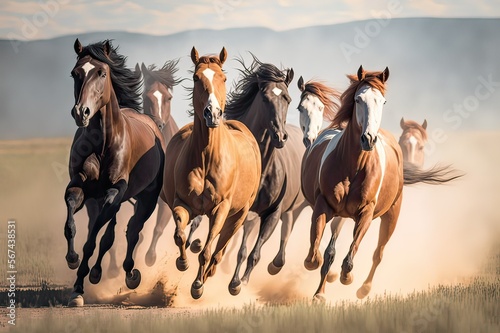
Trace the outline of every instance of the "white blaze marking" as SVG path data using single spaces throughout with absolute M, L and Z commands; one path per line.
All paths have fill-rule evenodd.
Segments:
M 379 133 L 378 138 L 378 139 L 375 145 L 375 148 L 379 156 L 379 159 L 381 171 L 381 177 L 379 185 L 376 194 L 376 199 L 378 202 L 378 198 L 383 182 L 385 173 L 386 163 L 385 142 L 382 137 Z
M 282 90 L 276 87 L 274 88 L 273 88 L 272 92 L 277 96 L 279 96 L 281 94 Z
M 410 136 L 410 137 L 408 140 L 409 144 L 410 142 L 410 146 L 409 161 L 410 163 L 414 163 L 415 158 L 415 149 L 418 142 L 416 138 L 414 136 Z
M 82 67 L 82 68 L 85 72 L 85 76 L 87 76 L 90 71 L 91 70 L 96 67 L 89 62 L 86 62 Z
M 303 125 L 305 128 L 303 135 L 310 140 L 315 140 L 317 137 L 322 126 L 323 120 L 323 114 L 324 104 L 320 101 L 318 97 L 312 95 L 308 95 L 301 103 L 302 108 L 307 111 L 307 115 L 302 111 L 300 117 L 301 129 Z
M 206 68 L 203 72 L 203 74 L 209 81 L 211 87 L 212 93 L 210 93 L 209 97 L 209 101 L 211 102 L 213 106 L 220 109 L 220 106 L 218 101 L 214 93 L 213 94 L 214 89 L 213 84 L 213 78 L 215 73 L 212 69 L 208 68 Z
M 155 96 L 157 100 L 159 113 L 159 117 L 162 118 L 162 102 L 161 104 L 162 98 L 162 93 L 157 90 L 153 93 L 153 96 Z

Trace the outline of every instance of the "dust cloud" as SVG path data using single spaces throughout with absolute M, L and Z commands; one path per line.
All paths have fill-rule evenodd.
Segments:
M 376 272 L 370 297 L 387 293 L 404 295 L 415 290 L 426 290 L 429 286 L 462 282 L 479 274 L 491 248 L 497 242 L 500 230 L 496 191 L 500 186 L 497 166 L 500 162 L 496 146 L 500 136 L 498 132 L 449 133 L 446 141 L 436 145 L 433 153 L 427 156 L 426 168 L 438 162 L 453 164 L 453 167 L 465 173 L 464 177 L 450 184 L 441 186 L 421 185 L 405 187 L 402 208 L 397 227 L 385 250 L 383 259 Z M 261 260 L 255 269 L 247 286 L 243 286 L 239 296 L 231 296 L 227 289 L 233 273 L 242 230 L 235 237 L 229 245 L 229 249 L 214 277 L 209 278 L 204 287 L 202 299 L 195 300 L 190 297 L 190 288 L 198 269 L 198 255 L 188 251 L 190 267 L 186 272 L 179 272 L 174 265 L 178 251 L 173 241 L 174 221 L 169 222 L 158 244 L 156 265 L 149 267 L 143 262 L 156 220 L 156 211 L 146 224 L 143 234 L 144 239 L 135 252 L 136 267 L 142 272 L 142 283 L 134 292 L 127 289 L 122 268 L 117 278 L 109 278 L 106 273 L 109 262 L 109 254 L 103 261 L 103 276 L 99 285 L 92 285 L 85 279 L 85 297 L 87 303 L 104 303 L 183 307 L 198 309 L 217 307 L 239 307 L 251 303 L 277 302 L 281 303 L 312 298 L 319 282 L 319 270 L 309 272 L 302 266 L 309 247 L 309 230 L 311 209 L 307 208 L 299 217 L 288 244 L 285 268 L 275 276 L 268 275 L 267 267 L 278 251 L 280 226 L 263 248 Z M 72 286 L 77 272 L 69 270 L 64 260 L 66 245 L 63 232 L 65 213 L 63 194 L 66 183 L 55 178 L 53 168 L 47 168 L 34 182 L 13 194 L 13 199 L 2 205 L 3 210 L 18 217 L 22 223 L 52 235 L 45 249 L 54 270 L 53 282 Z M 361 244 L 354 261 L 354 282 L 347 287 L 337 281 L 326 286 L 327 301 L 356 300 L 356 292 L 368 274 L 378 238 L 379 219 L 373 221 Z M 115 245 L 118 267 L 123 262 L 126 247 L 125 232 L 127 222 L 133 211 L 130 204 L 124 202 L 118 216 Z M 347 221 L 337 241 L 337 253 L 333 266 L 334 271 L 338 272 L 352 240 L 353 221 Z M 75 246 L 80 255 L 87 232 L 87 216 L 82 210 L 76 217 L 78 231 Z M 204 243 L 207 233 L 207 221 L 205 217 L 195 235 Z M 328 223 L 321 249 L 327 246 L 331 232 Z M 96 249 L 91 266 L 97 254 Z M 18 200 L 21 196 L 25 201 Z

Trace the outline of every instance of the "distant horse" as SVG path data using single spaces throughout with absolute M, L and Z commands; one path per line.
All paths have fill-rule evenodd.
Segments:
M 143 99 L 144 113 L 152 116 L 157 123 L 162 132 L 165 143 L 167 146 L 173 136 L 179 129 L 171 114 L 171 100 L 173 96 L 173 87 L 182 81 L 175 78 L 178 61 L 168 61 L 159 69 L 154 65 L 146 67 L 143 62 L 141 67 L 136 66 L 136 72 L 142 72 L 144 84 Z M 152 266 L 156 261 L 156 245 L 172 215 L 171 211 L 167 204 L 158 197 L 158 211 L 156 225 L 154 229 L 151 244 L 146 254 L 145 261 L 148 266 Z M 190 243 L 191 238 L 195 229 L 199 226 L 202 218 L 198 216 L 191 222 L 191 229 L 187 242 Z M 201 242 L 197 240 L 193 244 L 198 244 Z
M 193 78 L 194 86 L 192 93 L 194 113 L 194 122 L 187 125 L 174 135 L 167 148 L 163 188 L 161 196 L 172 209 L 176 226 L 174 237 L 176 245 L 180 248 L 180 255 L 176 261 L 177 268 L 184 272 L 188 267 L 185 244 L 187 240 L 183 231 L 191 218 L 205 213 L 209 219 L 209 230 L 206 243 L 199 256 L 199 268 L 197 276 L 191 287 L 191 296 L 196 299 L 202 296 L 204 283 L 209 276 L 213 276 L 224 254 L 228 242 L 244 222 L 258 192 L 261 172 L 261 162 L 258 144 L 250 131 L 241 122 L 229 120 L 224 122 L 223 117 L 226 101 L 225 75 L 221 68 L 228 55 L 224 47 L 218 56 L 199 56 L 194 46 L 191 52 L 191 59 L 195 66 Z M 212 242 L 219 235 L 216 247 L 212 254 Z
M 353 260 L 361 241 L 374 218 L 381 217 L 379 237 L 379 241 L 373 257 L 373 265 L 367 278 L 357 293 L 358 298 L 364 298 L 370 291 L 374 273 L 382 258 L 384 248 L 395 229 L 401 206 L 403 185 L 421 182 L 440 184 L 455 179 L 460 176 L 449 174 L 450 170 L 439 168 L 424 171 L 411 167 L 403 166 L 402 152 L 394 137 L 388 132 L 380 128 L 386 88 L 385 83 L 389 76 L 388 68 L 381 72 L 366 72 L 361 66 L 356 75 L 348 75 L 351 84 L 341 97 L 341 106 L 329 128 L 342 129 L 340 133 L 331 136 L 323 154 L 308 154 L 307 159 L 316 159 L 317 169 L 312 168 L 303 173 L 302 183 L 311 182 L 315 184 L 314 201 L 310 238 L 310 249 L 304 264 L 307 269 L 313 270 L 322 265 L 320 283 L 314 297 L 318 299 L 324 299 L 325 280 L 335 257 L 335 242 L 338 235 L 334 232 L 324 255 L 324 261 L 319 251 L 319 246 L 327 221 L 336 216 L 351 218 L 355 221 L 353 240 L 348 253 L 343 262 L 340 279 L 343 284 L 350 284 L 352 279 Z
M 83 47 L 77 38 L 74 44 L 74 49 L 77 55 L 77 63 L 71 72 L 74 82 L 75 104 L 71 113 L 78 127 L 70 153 L 70 181 L 66 190 L 65 197 L 68 213 L 65 228 L 65 234 L 68 244 L 67 263 L 70 268 L 78 267 L 79 258 L 74 249 L 74 238 L 76 231 L 73 215 L 81 208 L 87 199 L 92 198 L 100 202 L 100 211 L 90 231 L 83 249 L 84 255 L 77 272 L 77 276 L 69 306 L 83 306 L 83 279 L 89 272 L 88 262 L 96 247 L 96 237 L 101 228 L 109 221 L 114 219 L 122 203 L 131 198 L 136 198 L 134 214 L 129 221 L 127 229 L 127 249 L 123 267 L 126 273 L 126 285 L 133 290 L 139 285 L 141 279 L 139 271 L 134 268 L 133 252 L 143 225 L 153 211 L 162 186 L 165 145 L 160 131 L 150 116 L 139 113 L 141 78 L 125 67 L 126 58 L 118 54 L 109 41 L 93 44 Z M 100 280 L 102 270 L 99 263 L 103 255 L 112 245 L 115 236 L 106 233 L 100 242 L 99 257 L 91 272 L 91 281 L 95 283 Z
M 401 118 L 400 125 L 403 131 L 399 139 L 399 144 L 402 150 L 404 162 L 412 164 L 419 168 L 422 168 L 424 164 L 424 159 L 425 155 L 424 150 L 425 145 L 428 139 L 426 128 L 427 128 L 427 122 L 425 119 L 422 125 L 412 120 L 405 121 L 404 118 Z
M 242 77 L 235 89 L 229 96 L 225 114 L 227 119 L 232 119 L 240 121 L 246 125 L 253 134 L 259 145 L 262 164 L 262 172 L 258 195 L 250 210 L 258 214 L 261 222 L 258 237 L 254 247 L 248 258 L 247 267 L 240 282 L 239 272 L 242 264 L 246 257 L 246 244 L 251 227 L 256 226 L 256 222 L 251 223 L 245 222 L 242 243 L 238 254 L 235 272 L 229 288 L 230 294 L 237 295 L 241 289 L 241 282 L 247 283 L 253 269 L 260 259 L 262 246 L 269 238 L 276 227 L 280 218 L 283 222 L 281 239 L 279 252 L 269 265 L 268 270 L 270 274 L 278 274 L 285 262 L 285 248 L 295 221 L 301 212 L 307 205 L 301 192 L 300 185 L 300 163 L 305 149 L 301 143 L 301 133 L 299 128 L 286 124 L 287 111 L 291 98 L 288 92 L 288 87 L 293 78 L 293 69 L 281 70 L 271 64 L 261 62 L 254 56 L 254 61 L 248 69 L 241 60 L 242 70 Z

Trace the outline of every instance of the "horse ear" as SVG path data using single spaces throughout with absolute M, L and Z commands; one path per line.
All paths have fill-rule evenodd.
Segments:
M 191 51 L 191 58 L 192 62 L 196 65 L 198 63 L 199 59 L 198 51 L 196 50 L 194 46 L 193 47 Z
M 107 57 L 109 57 L 112 48 L 109 40 L 105 40 L 107 41 L 104 44 L 104 52 Z
M 358 81 L 360 81 L 364 79 L 365 77 L 365 72 L 361 64 L 357 72 Z
M 220 59 L 221 64 L 224 64 L 225 60 L 226 62 L 227 56 L 227 52 L 224 46 L 221 51 L 219 57 L 219 61 Z
M 423 124 L 422 122 L 422 127 L 425 129 L 427 129 L 427 121 L 425 118 Z
M 285 79 L 285 83 L 288 87 L 289 85 L 293 79 L 294 75 L 294 71 L 292 67 L 291 69 L 287 70 L 287 74 Z
M 297 84 L 300 91 L 303 92 L 305 88 L 304 81 L 302 76 L 300 76 L 300 77 Z
M 141 71 L 139 64 L 140 63 L 136 63 L 135 68 L 135 72 L 138 73 Z
M 403 130 L 405 128 L 405 124 L 404 117 L 402 117 L 400 121 L 400 126 Z
M 384 83 L 386 82 L 389 77 L 389 70 L 387 66 L 384 71 L 378 76 L 380 80 Z
M 78 38 L 77 38 L 74 43 L 74 49 L 77 55 L 78 55 L 82 52 L 83 48 Z
M 147 74 L 148 72 L 147 68 L 143 62 L 141 65 L 141 71 L 144 73 L 142 74 Z

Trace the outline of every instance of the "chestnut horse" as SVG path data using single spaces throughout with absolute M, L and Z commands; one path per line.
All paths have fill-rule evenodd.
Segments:
M 188 267 L 185 244 L 186 240 L 184 230 L 190 219 L 205 214 L 209 217 L 209 230 L 207 240 L 203 249 L 199 255 L 199 268 L 197 276 L 191 287 L 191 296 L 196 299 L 202 296 L 204 283 L 209 276 L 213 276 L 224 254 L 228 242 L 244 222 L 257 194 L 261 176 L 261 162 L 258 144 L 250 131 L 242 123 L 232 120 L 224 121 L 223 117 L 226 101 L 225 75 L 221 68 L 228 55 L 224 47 L 218 56 L 199 56 L 194 46 L 191 52 L 191 60 L 195 66 L 193 78 L 194 86 L 192 93 L 194 113 L 194 122 L 183 127 L 172 139 L 167 148 L 162 199 L 166 201 L 172 210 L 176 227 L 174 238 L 181 254 L 176 261 L 177 268 L 184 272 Z M 212 243 L 219 234 L 217 244 L 212 254 Z
M 401 118 L 400 125 L 403 131 L 399 139 L 399 144 L 402 150 L 404 162 L 412 164 L 419 168 L 423 168 L 425 155 L 424 150 L 425 144 L 427 143 L 428 139 L 426 128 L 427 128 L 427 122 L 425 119 L 421 125 L 420 124 L 412 120 L 405 121 L 404 118 Z
M 68 243 L 67 262 L 71 269 L 79 266 L 69 306 L 83 306 L 83 280 L 89 272 L 88 262 L 96 247 L 96 237 L 101 228 L 110 220 L 114 221 L 122 202 L 135 198 L 136 202 L 134 214 L 129 221 L 127 229 L 127 249 L 123 267 L 126 273 L 126 285 L 133 290 L 139 285 L 141 279 L 139 271 L 134 268 L 133 252 L 144 224 L 153 211 L 163 183 L 164 145 L 161 133 L 153 120 L 149 117 L 138 112 L 140 108 L 140 77 L 125 67 L 125 57 L 118 54 L 109 41 L 93 44 L 83 47 L 77 38 L 74 45 L 74 49 L 77 55 L 77 63 L 71 72 L 74 82 L 75 103 L 71 113 L 78 127 L 71 149 L 69 170 L 71 178 L 66 190 L 65 197 L 68 214 L 65 226 L 65 235 Z M 99 213 L 93 225 L 89 227 L 89 234 L 83 249 L 83 258 L 80 265 L 78 255 L 74 250 L 74 238 L 76 231 L 73 216 L 89 198 L 99 202 Z M 91 272 L 91 281 L 97 283 L 101 276 L 100 258 L 112 245 L 114 236 L 106 232 L 100 244 L 99 258 Z
M 142 72 L 143 79 L 144 83 L 143 98 L 144 113 L 152 116 L 161 130 L 166 146 L 169 143 L 174 134 L 178 132 L 179 128 L 176 123 L 171 114 L 171 100 L 173 96 L 173 87 L 182 81 L 175 77 L 178 61 L 167 61 L 161 68 L 151 65 L 147 67 L 142 63 L 141 68 L 136 64 L 136 72 Z M 165 228 L 172 216 L 172 212 L 166 203 L 158 197 L 158 211 L 156 225 L 154 229 L 151 243 L 145 257 L 145 262 L 148 266 L 152 266 L 156 261 L 156 245 Z M 202 218 L 198 215 L 191 223 L 191 228 L 187 243 L 190 243 L 191 238 L 195 229 L 199 226 Z M 199 243 L 197 239 L 193 245 Z
M 366 72 L 361 66 L 356 75 L 348 75 L 351 82 L 349 88 L 341 95 L 341 106 L 329 128 L 342 130 L 330 138 L 326 147 L 321 154 L 308 154 L 305 159 L 317 159 L 312 163 L 318 167 L 303 172 L 303 184 L 310 182 L 314 183 L 314 202 L 310 238 L 310 249 L 304 264 L 307 269 L 313 270 L 322 265 L 320 283 L 315 295 L 315 299 L 324 299 L 325 281 L 335 256 L 335 243 L 338 233 L 333 232 L 330 242 L 324 253 L 324 260 L 319 251 L 319 245 L 327 222 L 334 217 L 352 218 L 355 223 L 352 243 L 348 253 L 343 262 L 340 280 L 344 284 L 350 284 L 353 280 L 352 271 L 354 257 L 361 241 L 374 218 L 381 217 L 378 245 L 373 256 L 373 264 L 368 276 L 357 293 L 358 298 L 363 298 L 370 292 L 374 273 L 382 258 L 384 248 L 395 229 L 401 206 L 403 185 L 421 182 L 440 184 L 457 178 L 457 175 L 449 175 L 450 170 L 440 168 L 424 171 L 411 167 L 403 166 L 403 159 L 401 149 L 392 135 L 380 127 L 383 107 L 385 103 L 385 83 L 389 76 L 388 68 L 381 72 Z M 341 223 L 333 229 L 340 230 Z
M 291 98 L 288 92 L 288 87 L 293 78 L 293 69 L 281 70 L 269 63 L 262 63 L 253 55 L 253 62 L 248 69 L 241 59 L 242 68 L 241 72 L 242 76 L 234 91 L 230 94 L 225 114 L 227 119 L 235 119 L 245 124 L 253 134 L 259 145 L 262 164 L 262 172 L 258 195 L 250 210 L 259 215 L 258 221 L 245 222 L 243 239 L 237 258 L 237 265 L 229 289 L 231 295 L 237 295 L 241 289 L 241 283 L 247 283 L 253 269 L 260 259 L 262 246 L 269 239 L 281 218 L 282 222 L 280 249 L 268 267 L 269 274 L 278 274 L 285 262 L 285 248 L 296 219 L 301 212 L 307 205 L 301 192 L 300 185 L 300 163 L 305 149 L 301 143 L 301 130 L 295 126 L 285 124 Z M 246 244 L 250 230 L 260 222 L 258 237 L 253 249 L 248 257 L 247 266 L 243 276 L 240 281 L 239 271 L 246 257 Z

